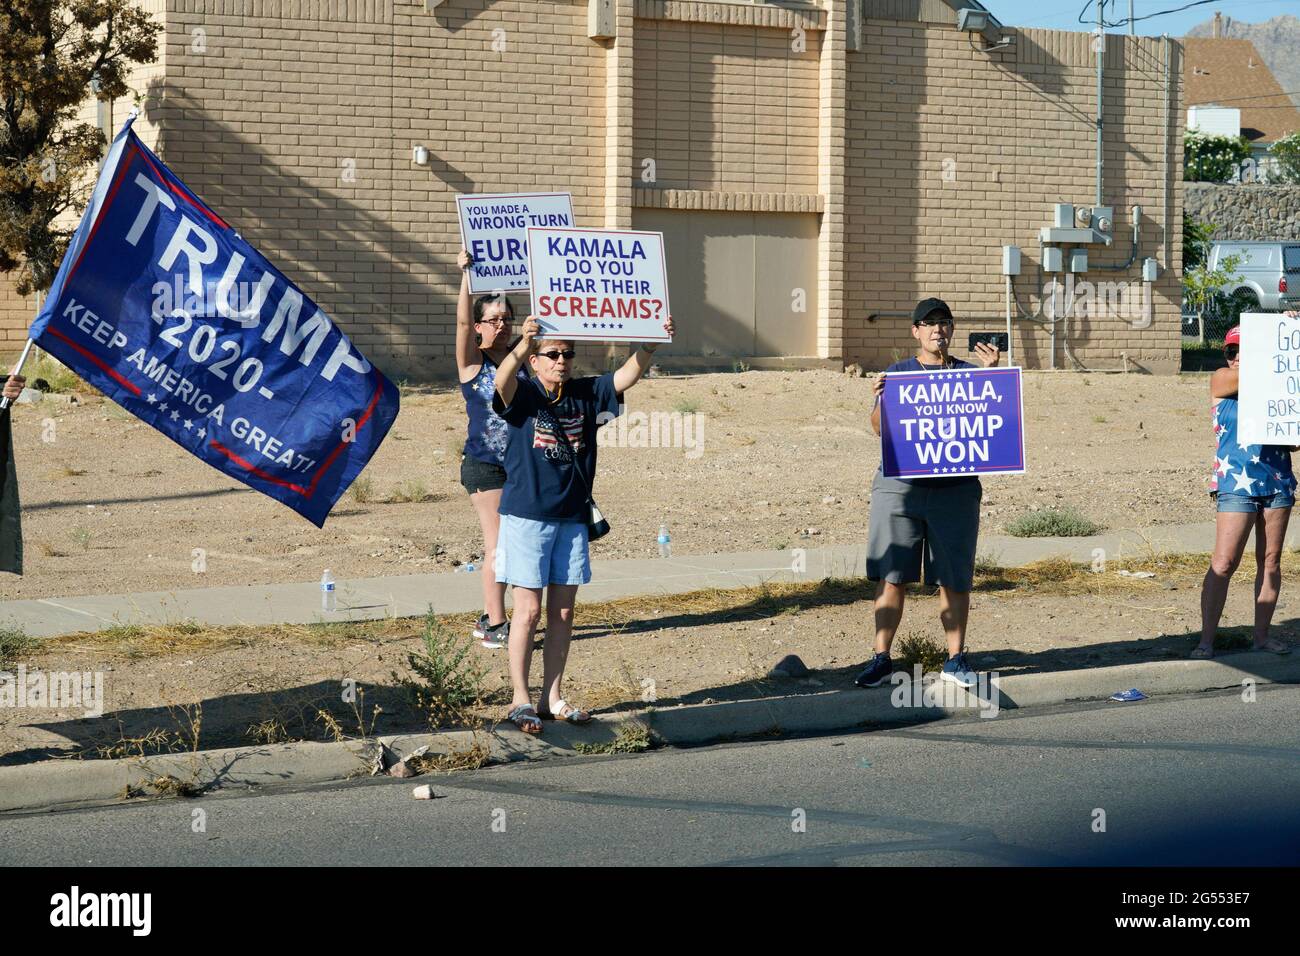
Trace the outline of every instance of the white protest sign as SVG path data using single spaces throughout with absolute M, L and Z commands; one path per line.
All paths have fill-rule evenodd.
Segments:
M 591 229 L 528 229 L 528 266 L 532 281 L 532 312 L 542 326 L 543 336 L 577 340 L 659 342 L 671 342 L 662 325 L 670 313 L 662 233 Z
M 471 294 L 529 288 L 526 230 L 530 227 L 567 227 L 575 224 L 571 195 L 567 193 L 503 194 L 458 196 L 457 201 L 463 247 L 473 256 L 474 263 L 469 270 Z
M 1247 445 L 1300 445 L 1300 319 L 1272 313 L 1243 313 L 1240 318 L 1241 327 L 1238 426 L 1238 441 Z

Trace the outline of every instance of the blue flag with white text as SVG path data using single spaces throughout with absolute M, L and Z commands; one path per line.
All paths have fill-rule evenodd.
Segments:
M 213 467 L 294 509 L 319 527 L 383 441 L 399 411 L 399 390 L 356 349 L 329 317 L 189 189 L 135 136 L 129 119 L 112 144 L 91 199 L 44 304 L 28 333 L 34 341 L 110 398 Z

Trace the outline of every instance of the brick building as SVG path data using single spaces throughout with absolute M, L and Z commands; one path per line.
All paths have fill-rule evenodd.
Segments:
M 958 316 L 961 351 L 966 331 L 1004 329 L 1011 309 L 1016 362 L 1029 366 L 1178 369 L 1183 116 L 1178 42 L 1108 34 L 1104 46 L 1104 132 L 1099 174 L 1096 144 L 1096 58 L 1091 34 L 1003 27 L 994 19 L 979 32 L 957 29 L 957 8 L 983 9 L 969 0 L 826 0 L 788 3 L 651 0 L 141 0 L 165 25 L 165 50 L 137 79 L 148 100 L 137 130 L 189 185 L 310 294 L 390 376 L 424 380 L 451 376 L 458 242 L 455 196 L 469 192 L 571 191 L 580 225 L 659 229 L 666 234 L 677 341 L 661 353 L 670 366 L 884 364 L 913 345 L 903 313 L 927 294 L 945 296 Z M 1113 245 L 1090 244 L 1086 280 L 1126 287 L 1129 310 L 1079 307 L 1049 329 L 1038 240 L 1057 203 L 1113 208 Z M 0 350 L 16 352 L 35 303 L 18 301 L 6 283 L 0 302 Z M 1006 243 L 1023 251 L 1021 274 L 1008 286 L 1001 264 Z M 1133 205 L 1141 206 L 1140 244 L 1129 266 Z M 588 346 L 583 357 L 599 367 L 618 349 Z M 105 125 L 119 126 L 130 104 L 116 103 Z M 1145 258 L 1160 267 L 1154 283 L 1140 282 Z M 430 149 L 429 166 L 412 164 L 414 145 Z M 1132 310 L 1146 296 L 1152 308 L 1145 318 Z

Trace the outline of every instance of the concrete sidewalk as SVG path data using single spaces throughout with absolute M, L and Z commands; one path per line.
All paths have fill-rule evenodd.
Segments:
M 458 613 L 481 609 L 479 573 L 445 573 L 339 580 L 336 612 L 322 612 L 318 581 L 290 584 L 182 589 L 163 592 L 0 601 L 0 625 L 21 627 L 27 635 L 40 638 L 82 631 L 101 630 L 115 625 L 171 623 L 190 620 L 207 625 L 302 623 L 361 620 L 420 615 L 431 606 L 437 613 Z M 589 603 L 635 596 L 672 595 L 709 587 L 738 588 L 769 581 L 806 582 L 863 575 L 866 542 L 856 545 L 805 549 L 800 570 L 799 550 L 743 552 L 682 557 L 593 561 L 593 582 L 581 589 L 580 600 Z M 1061 554 L 1079 562 L 1091 562 L 1100 548 L 1108 561 L 1148 555 L 1151 551 L 1209 553 L 1214 541 L 1213 521 L 1111 532 L 1086 538 L 1025 538 L 982 536 L 979 553 L 1001 566 L 1016 567 Z

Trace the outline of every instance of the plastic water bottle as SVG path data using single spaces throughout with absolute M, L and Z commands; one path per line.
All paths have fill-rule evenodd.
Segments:
M 666 522 L 659 527 L 657 540 L 661 557 L 668 558 L 671 556 L 671 540 Z
M 335 583 L 330 570 L 326 569 L 323 574 L 320 582 L 321 594 L 321 606 L 323 611 L 336 611 L 336 600 Z
M 458 573 L 464 572 L 465 573 L 470 573 L 475 571 L 475 565 L 471 562 L 463 564 L 456 567 L 455 571 Z

